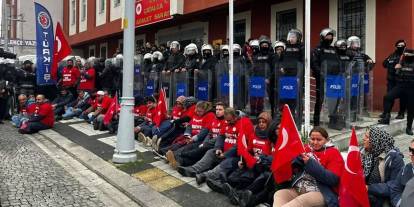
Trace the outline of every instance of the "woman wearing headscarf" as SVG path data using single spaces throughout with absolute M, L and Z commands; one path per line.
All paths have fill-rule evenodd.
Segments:
M 385 201 L 390 199 L 390 190 L 389 186 L 397 176 L 404 165 L 403 156 L 399 150 L 399 149 L 394 146 L 394 139 L 389 133 L 382 129 L 377 127 L 371 127 L 365 134 L 363 140 L 363 147 L 361 150 L 363 169 L 368 191 L 370 203 L 372 207 L 379 207 L 383 205 Z

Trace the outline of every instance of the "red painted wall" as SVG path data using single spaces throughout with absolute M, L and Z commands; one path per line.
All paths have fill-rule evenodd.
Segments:
M 403 1 L 391 0 L 377 0 L 376 23 L 376 66 L 374 69 L 374 97 L 376 97 L 374 103 L 374 109 L 379 110 L 383 109 L 382 97 L 386 94 L 386 71 L 382 66 L 382 62 L 388 55 L 394 51 L 394 43 L 399 39 L 406 39 L 409 48 L 414 48 L 414 23 L 413 12 L 414 6 L 412 0 Z
M 329 25 L 329 4 L 326 3 L 326 1 L 311 1 L 311 48 L 314 48 L 319 44 L 320 40 L 320 31 L 325 28 L 330 26 Z

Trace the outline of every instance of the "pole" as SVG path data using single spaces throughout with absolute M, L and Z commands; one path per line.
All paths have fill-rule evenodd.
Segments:
M 306 133 L 310 131 L 310 59 L 311 55 L 310 46 L 310 40 L 311 16 L 311 7 L 310 0 L 305 0 L 305 78 L 305 110 L 305 123 L 304 127 Z
M 4 51 L 9 51 L 8 48 L 9 48 L 8 46 L 9 38 L 8 34 L 9 20 L 9 5 L 8 5 L 6 0 L 3 0 L 2 3 L 3 12 L 2 17 L 2 27 L 5 27 L 3 28 L 4 42 Z
M 229 0 L 229 103 L 230 107 L 234 107 L 234 92 L 233 67 L 233 44 L 234 40 L 233 33 L 234 33 L 233 26 L 233 17 L 234 13 L 233 8 L 233 0 Z
M 112 161 L 118 163 L 124 163 L 133 162 L 137 160 L 134 137 L 134 118 L 132 112 L 134 104 L 133 89 L 133 81 L 134 73 L 133 68 L 134 64 L 135 20 L 135 0 L 125 0 L 125 6 L 123 24 L 123 35 L 124 39 L 123 56 L 123 74 L 121 106 L 120 118 L 117 137 L 117 142 Z

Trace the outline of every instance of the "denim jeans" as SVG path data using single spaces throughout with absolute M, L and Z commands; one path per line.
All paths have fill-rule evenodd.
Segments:
M 26 116 L 21 114 L 15 114 L 17 115 L 13 115 L 12 118 L 12 122 L 17 128 L 21 128 L 20 127 L 23 121 L 26 121 L 30 119 Z
M 67 119 L 68 119 L 79 116 L 82 112 L 82 110 L 78 108 L 74 109 L 73 107 L 68 107 L 65 112 L 62 116 L 62 118 Z

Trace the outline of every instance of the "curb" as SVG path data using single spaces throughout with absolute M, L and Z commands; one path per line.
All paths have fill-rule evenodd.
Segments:
M 119 190 L 131 199 L 140 205 L 146 207 L 157 206 L 176 207 L 181 206 L 171 199 L 154 190 L 142 182 L 121 171 L 106 161 L 89 151 L 56 132 L 52 130 L 46 130 L 38 132 L 41 135 L 71 156 L 113 186 Z
M 406 126 L 407 122 L 405 118 L 404 120 L 392 120 L 390 124 L 391 125 L 385 125 L 375 124 L 368 126 L 371 127 L 378 127 L 383 129 L 388 132 L 393 136 L 406 132 L 405 131 Z M 348 132 L 337 135 L 332 136 L 331 138 L 336 147 L 341 151 L 346 151 L 348 150 L 349 140 L 352 132 L 351 130 Z M 355 131 L 359 142 L 360 144 L 362 141 L 362 139 L 367 129 L 363 128 Z

